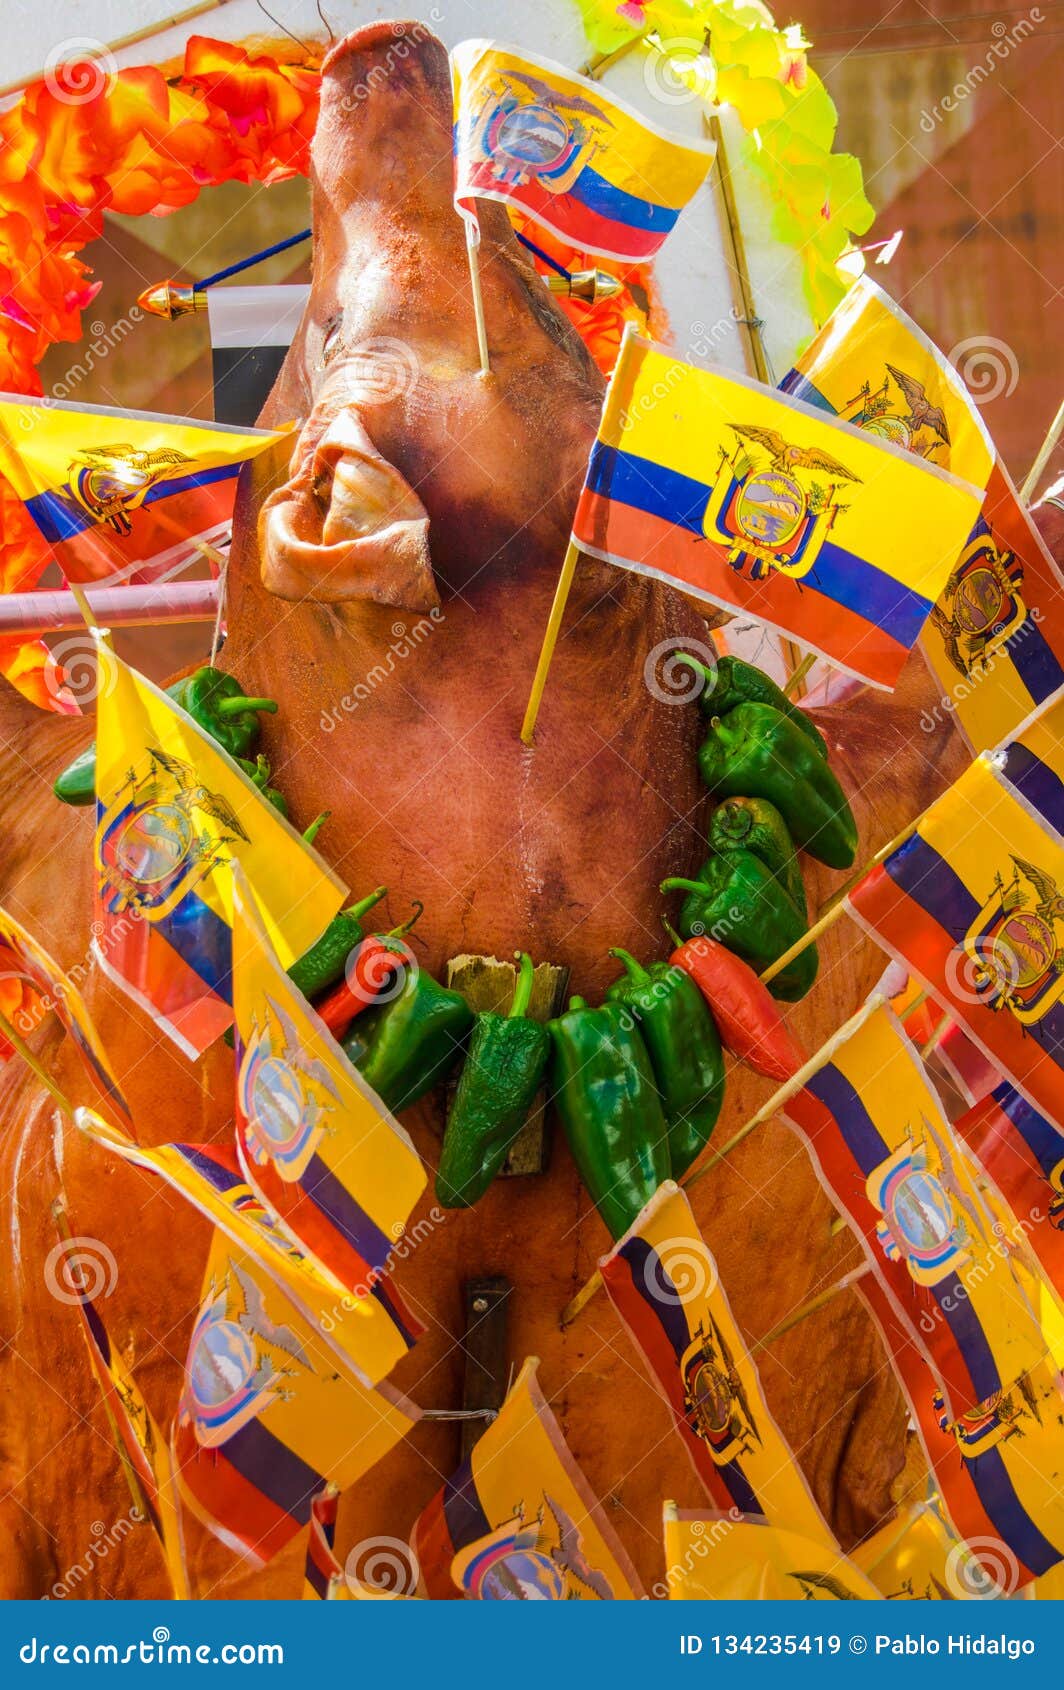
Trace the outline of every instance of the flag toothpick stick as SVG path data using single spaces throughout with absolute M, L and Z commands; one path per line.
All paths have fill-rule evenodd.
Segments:
M 579 554 L 577 546 L 570 540 L 563 562 L 546 630 L 520 735 L 522 742 L 527 746 L 532 746 L 535 728 L 549 670 L 558 638 Z
M 918 825 L 919 817 L 878 850 L 872 858 L 852 872 L 840 888 L 834 893 L 817 920 L 797 942 L 764 970 L 759 978 L 766 983 L 788 966 L 792 960 L 811 944 L 845 912 L 845 896 L 876 866 L 902 846 L 915 832 Z
M 4 1014 L 0 1012 L 0 1033 L 8 1041 L 52 1097 L 56 1104 L 69 1118 L 73 1119 L 73 1107 L 66 1096 L 40 1060 Z
M 479 262 L 479 247 L 472 228 L 467 221 L 466 228 L 466 241 L 481 374 L 486 375 L 490 374 L 490 366 L 483 298 Z
M 837 1296 L 846 1291 L 871 1271 L 868 1261 L 800 1306 L 749 1347 L 752 1355 L 767 1347 L 834 1300 Z
M 784 684 L 783 691 L 788 698 L 800 697 L 804 691 L 804 682 L 817 660 L 817 655 L 813 653 L 806 653 L 790 674 Z
M 873 994 L 795 1074 L 792 1078 L 774 1092 L 767 1101 L 725 1144 L 714 1150 L 706 1160 L 689 1172 L 681 1183 L 683 1189 L 689 1191 L 708 1172 L 726 1158 L 759 1126 L 771 1119 L 787 1100 L 803 1088 L 809 1078 L 832 1057 L 834 1053 L 886 1001 L 878 994 Z M 559 1318 L 560 1329 L 564 1329 L 574 1321 L 603 1285 L 601 1273 L 597 1270 L 563 1310 Z
M 1035 491 L 1048 462 L 1064 431 L 1064 404 L 1062 402 L 1020 490 L 1020 496 L 1024 503 L 1028 503 Z

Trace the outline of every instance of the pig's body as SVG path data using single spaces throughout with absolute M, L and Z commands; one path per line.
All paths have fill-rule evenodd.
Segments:
M 633 576 L 581 563 L 532 752 L 518 732 L 601 396 L 599 377 L 521 257 L 498 207 L 483 206 L 483 272 L 494 376 L 478 376 L 462 229 L 450 206 L 449 84 L 439 43 L 382 26 L 352 38 L 326 68 L 322 119 L 315 147 L 315 280 L 308 316 L 271 400 L 267 420 L 310 419 L 293 462 L 259 460 L 241 492 L 223 665 L 281 703 L 264 743 L 299 826 L 330 808 L 320 846 L 357 893 L 384 880 L 391 889 L 381 925 L 423 899 L 419 957 L 434 972 L 460 951 L 508 956 L 518 947 L 571 968 L 573 989 L 595 996 L 616 972 L 608 946 L 662 955 L 660 878 L 693 869 L 702 847 L 697 711 L 647 688 L 647 658 L 665 642 L 706 639 L 704 624 L 679 595 Z M 431 1186 L 410 1227 L 415 1244 L 396 1277 L 429 1330 L 395 1380 L 426 1408 L 460 1401 L 461 1281 L 490 1272 L 511 1278 L 511 1357 L 539 1354 L 543 1383 L 584 1470 L 649 1586 L 661 1579 L 660 1500 L 700 1506 L 699 1487 L 630 1346 L 602 1298 L 565 1334 L 556 1317 L 609 1241 L 560 1142 L 546 1177 L 498 1182 L 477 1210 L 434 1221 Z M 52 1108 L 14 1065 L 2 1075 L 6 1127 L 1 1149 L 13 1264 L 2 1285 L 4 1519 L 2 1595 L 40 1595 L 86 1558 L 96 1519 L 108 1528 L 128 1507 L 83 1355 L 75 1310 L 54 1300 L 43 1283 L 57 1173 Z M 759 1357 L 772 1406 L 847 1542 L 883 1516 L 904 1457 L 904 1411 L 876 1337 L 849 1296 Z M 74 1231 L 106 1242 L 117 1258 L 118 1282 L 103 1311 L 163 1422 L 174 1406 L 206 1248 L 206 1228 L 151 1182 L 117 1167 L 58 1128 Z M 698 1187 L 694 1202 L 741 1325 L 752 1340 L 855 1261 L 853 1245 L 829 1232 L 829 1208 L 796 1141 L 773 1124 Z M 85 958 L 89 935 L 91 820 L 56 807 L 47 790 L 80 731 L 36 718 L 9 697 L 4 898 L 70 966 Z M 919 730 L 932 687 L 916 659 L 893 698 L 863 696 L 821 716 L 869 855 L 956 776 L 963 758 L 954 736 Z M 224 1138 L 232 1117 L 232 1053 L 220 1045 L 195 1072 L 108 983 L 95 979 L 88 994 L 146 1142 Z M 425 1423 L 344 1502 L 339 1544 L 406 1535 L 417 1513 L 456 1462 L 455 1429 Z M 811 1050 L 855 1009 L 883 967 L 877 951 L 842 923 L 823 944 L 820 981 L 791 1023 Z M 301 1543 L 253 1576 L 192 1530 L 192 1557 L 199 1594 L 297 1594 Z M 67 1594 L 150 1595 L 164 1587 L 146 1527 L 95 1560 Z M 726 1137 L 772 1088 L 734 1068 L 718 1133 Z M 433 1102 L 407 1120 L 430 1167 L 437 1161 L 440 1108 Z M 74 1056 L 60 1044 L 48 1056 L 70 1094 L 90 1100 Z M 808 875 L 814 908 L 838 877 Z M 319 370 L 323 340 L 339 314 L 332 360 Z

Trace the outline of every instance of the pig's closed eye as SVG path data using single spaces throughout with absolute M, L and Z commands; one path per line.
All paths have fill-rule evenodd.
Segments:
M 321 367 L 326 366 L 342 345 L 342 318 L 338 317 L 330 322 L 325 331 L 319 357 L 319 363 Z

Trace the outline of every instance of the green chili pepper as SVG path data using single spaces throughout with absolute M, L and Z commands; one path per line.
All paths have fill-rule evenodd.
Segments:
M 615 948 L 609 952 L 625 965 L 626 974 L 607 989 L 607 1001 L 623 1004 L 634 1014 L 649 1055 L 666 1122 L 672 1177 L 679 1180 L 711 1136 L 720 1112 L 724 1094 L 724 1065 L 721 1044 L 713 1017 L 699 989 L 684 971 L 663 961 L 643 967 L 626 950 Z
M 171 697 L 234 758 L 244 755 L 255 745 L 260 729 L 259 712 L 275 713 L 278 707 L 275 701 L 267 698 L 245 696 L 237 678 L 206 664 L 168 690 Z
M 342 1042 L 343 1049 L 390 1111 L 397 1113 L 409 1107 L 441 1081 L 459 1057 L 463 1043 L 473 1023 L 473 1013 L 460 993 L 442 987 L 424 971 L 412 966 L 403 970 L 398 992 L 389 1002 L 371 1007 L 358 1017 Z
M 774 873 L 803 917 L 807 917 L 807 903 L 803 877 L 789 832 L 779 810 L 765 798 L 732 797 L 717 807 L 711 819 L 708 840 L 711 851 L 726 854 L 736 849 L 746 849 L 756 856 Z
M 239 757 L 235 759 L 248 778 L 261 792 L 263 796 L 286 820 L 288 816 L 287 801 L 279 790 L 270 786 L 271 765 L 265 757 L 260 753 L 254 762 L 244 757 Z
M 342 910 L 334 917 L 316 943 L 288 969 L 289 976 L 300 992 L 309 999 L 335 984 L 343 976 L 348 955 L 363 940 L 364 932 L 360 919 L 386 895 L 388 888 L 381 886 L 357 903 Z
M 787 697 L 786 693 L 763 671 L 733 656 L 720 656 L 713 671 L 687 653 L 676 652 L 676 659 L 686 664 L 704 679 L 705 685 L 699 700 L 701 709 L 709 717 L 723 716 L 741 703 L 753 702 L 771 705 L 795 724 L 817 748 L 824 760 L 828 758 L 828 747 L 822 735 L 808 714 Z
M 662 1182 L 670 1176 L 668 1133 L 647 1049 L 625 1005 L 610 1002 L 592 1010 L 581 997 L 573 997 L 566 1013 L 549 1023 L 553 1051 L 551 1091 L 580 1175 L 612 1237 L 621 1237 Z
M 192 675 L 172 684 L 165 691 L 219 744 L 238 761 L 254 747 L 259 731 L 258 712 L 277 712 L 277 703 L 270 699 L 245 697 L 236 678 L 205 665 Z M 73 806 L 86 806 L 95 803 L 96 749 L 94 741 L 56 779 L 52 792 L 62 801 Z
M 806 922 L 769 868 L 750 852 L 738 848 L 728 854 L 708 857 L 695 879 L 673 878 L 661 882 L 661 891 L 682 890 L 689 894 L 682 907 L 678 925 L 685 939 L 705 933 L 749 963 L 759 973 L 805 935 Z M 768 984 L 771 994 L 791 1002 L 804 996 L 815 979 L 819 960 L 814 946 L 810 945 Z
M 535 975 L 531 956 L 523 952 L 509 1014 L 479 1012 L 447 1121 L 436 1182 L 436 1195 L 447 1208 L 471 1206 L 483 1195 L 503 1164 L 510 1147 L 524 1123 L 544 1076 L 552 1044 L 546 1026 L 526 1018 Z
M 840 869 L 851 866 L 856 855 L 857 831 L 852 811 L 832 771 L 804 734 L 772 705 L 739 703 L 722 718 L 714 717 L 698 757 L 703 780 L 710 792 L 719 797 L 751 796 L 769 799 L 780 812 L 795 843 L 829 866 Z
M 88 806 L 95 803 L 96 750 L 94 741 L 87 747 L 60 773 L 53 785 L 54 795 L 64 803 L 74 806 Z

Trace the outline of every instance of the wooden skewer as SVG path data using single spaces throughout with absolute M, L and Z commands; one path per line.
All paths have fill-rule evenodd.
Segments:
M 877 865 L 897 850 L 915 833 L 919 823 L 919 817 L 877 851 L 873 857 L 853 872 L 832 897 L 824 912 L 800 939 L 762 972 L 760 979 L 767 983 L 781 972 L 844 913 L 846 895 L 855 886 Z
M 0 1031 L 50 1094 L 57 1105 L 69 1118 L 73 1120 L 73 1106 L 40 1060 L 4 1014 L 0 1011 Z
M 749 1347 L 751 1355 L 767 1347 L 816 1312 L 831 1302 L 839 1295 L 849 1289 L 871 1271 L 871 1264 L 866 1261 L 859 1267 L 806 1302 Z
M 522 742 L 527 746 L 532 746 L 536 723 L 550 667 L 560 630 L 580 551 L 574 541 L 570 539 L 560 573 L 520 735 Z
M 490 366 L 484 306 L 479 261 L 479 245 L 471 224 L 466 221 L 466 240 L 481 374 L 485 376 L 490 374 Z
M 807 652 L 790 674 L 784 684 L 783 691 L 788 698 L 800 697 L 804 691 L 804 681 L 817 661 L 817 654 Z
M 775 1115 L 785 1102 L 803 1088 L 807 1081 L 833 1054 L 885 1001 L 880 995 L 874 994 L 859 1011 L 838 1029 L 830 1040 L 802 1066 L 792 1078 L 779 1088 L 755 1114 L 722 1146 L 711 1153 L 706 1160 L 689 1172 L 681 1183 L 684 1190 L 689 1191 L 708 1172 L 722 1161 L 758 1127 Z M 603 1285 L 601 1272 L 597 1269 L 560 1313 L 559 1325 L 563 1330 L 574 1321 Z
M 1046 435 L 1020 490 L 1020 496 L 1025 504 L 1029 502 L 1036 489 L 1047 464 L 1064 431 L 1064 403 L 1062 403 Z

